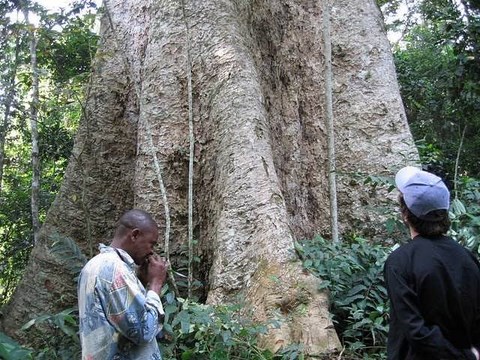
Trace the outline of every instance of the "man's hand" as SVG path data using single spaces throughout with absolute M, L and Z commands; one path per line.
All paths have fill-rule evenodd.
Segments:
M 166 259 L 155 254 L 150 256 L 148 260 L 148 264 L 147 281 L 149 285 L 149 289 L 154 291 L 160 293 L 162 287 L 165 282 L 168 269 L 169 265 Z

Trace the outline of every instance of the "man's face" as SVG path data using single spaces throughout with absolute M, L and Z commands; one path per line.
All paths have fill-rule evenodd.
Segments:
M 150 229 L 143 229 L 145 230 L 136 229 L 134 230 L 139 230 L 133 232 L 132 236 L 134 236 L 135 246 L 134 254 L 131 256 L 137 265 L 143 264 L 148 257 L 153 254 L 154 248 L 158 241 L 158 228 L 152 228 Z

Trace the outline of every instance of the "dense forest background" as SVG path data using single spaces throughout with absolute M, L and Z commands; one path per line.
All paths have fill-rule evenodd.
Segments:
M 21 277 L 40 226 L 60 186 L 72 149 L 74 136 L 84 109 L 84 101 L 91 74 L 91 66 L 97 47 L 96 21 L 104 10 L 91 1 L 75 1 L 59 11 L 48 10 L 33 2 L 0 0 L 0 307 L 7 302 Z M 478 254 L 480 241 L 480 3 L 475 0 L 377 0 L 386 20 L 386 30 L 395 36 L 392 46 L 401 92 L 409 124 L 420 154 L 423 167 L 443 177 L 452 189 L 452 236 Z M 332 296 L 332 309 L 347 358 L 384 358 L 388 306 L 380 275 L 383 261 L 393 243 L 373 244 L 352 234 L 345 234 L 343 243 L 333 243 L 321 238 L 297 245 L 297 250 L 304 260 L 304 266 L 323 278 Z M 167 330 L 173 336 L 166 346 L 166 353 L 188 359 L 195 353 L 215 354 L 219 360 L 231 358 L 226 349 L 244 358 L 274 358 L 272 354 L 257 347 L 255 336 L 264 332 L 264 327 L 239 322 L 232 308 L 212 308 L 193 302 L 188 306 L 173 299 L 166 288 L 172 318 L 167 318 Z M 22 346 L 0 333 L 0 356 L 7 359 L 40 358 L 68 358 L 77 351 L 75 309 L 66 309 L 62 314 L 48 314 L 25 325 L 25 331 L 35 331 L 36 327 L 43 325 L 60 331 L 62 336 L 48 337 L 34 347 Z M 370 186 L 391 189 L 392 179 L 371 175 L 362 180 Z M 302 346 L 283 349 L 277 357 L 302 358 Z M 399 232 L 399 221 L 393 214 L 385 224 L 385 233 Z M 209 315 L 213 312 L 216 316 L 213 323 Z

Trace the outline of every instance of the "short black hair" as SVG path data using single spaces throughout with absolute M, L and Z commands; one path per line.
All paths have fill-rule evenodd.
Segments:
M 125 233 L 129 229 L 139 228 L 143 231 L 149 229 L 158 228 L 157 224 L 150 214 L 144 210 L 136 209 L 131 209 L 122 215 L 118 221 L 116 225 L 116 229 L 115 233 L 119 235 Z
M 446 234 L 450 228 L 450 221 L 448 213 L 448 210 L 434 210 L 428 213 L 428 216 L 437 219 L 434 221 L 428 221 L 421 219 L 412 213 L 408 208 L 402 195 L 399 196 L 400 209 L 402 214 L 410 226 L 411 226 L 422 236 L 428 238 L 432 238 L 439 237 Z

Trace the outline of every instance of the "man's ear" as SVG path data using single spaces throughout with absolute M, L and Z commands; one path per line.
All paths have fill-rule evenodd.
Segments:
M 137 228 L 133 228 L 135 229 L 132 229 L 131 233 L 132 241 L 136 241 L 136 240 L 140 233 L 140 230 Z

